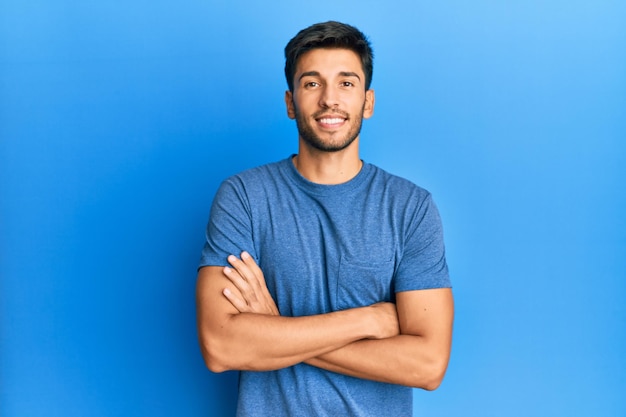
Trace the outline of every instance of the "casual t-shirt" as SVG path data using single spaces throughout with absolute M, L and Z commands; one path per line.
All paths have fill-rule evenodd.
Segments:
M 226 259 L 229 254 L 239 255 L 244 249 L 251 254 L 262 270 L 269 290 L 283 316 L 306 316 L 369 305 L 383 301 L 395 302 L 395 292 L 450 287 L 439 213 L 428 192 L 407 180 L 390 174 L 372 164 L 364 163 L 359 173 L 348 182 L 337 185 L 323 185 L 310 182 L 299 174 L 290 158 L 252 169 L 229 178 L 222 183 L 213 202 L 200 266 L 228 265 Z M 412 414 L 412 393 L 410 388 L 351 377 L 302 364 L 282 369 L 262 372 L 242 371 L 240 375 L 238 416 L 403 416 Z

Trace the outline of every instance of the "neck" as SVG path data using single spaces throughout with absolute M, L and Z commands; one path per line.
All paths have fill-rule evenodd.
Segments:
M 360 171 L 362 167 L 362 162 L 359 157 L 358 150 L 358 138 L 354 143 L 344 150 L 336 152 L 327 152 L 314 149 L 300 143 L 299 152 L 293 159 L 294 166 L 303 177 L 312 182 L 320 184 L 333 185 L 344 183 L 355 177 Z

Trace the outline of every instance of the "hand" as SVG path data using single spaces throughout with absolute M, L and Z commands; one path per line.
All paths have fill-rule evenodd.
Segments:
M 253 313 L 271 315 L 280 315 L 276 304 L 268 290 L 263 273 L 254 260 L 245 250 L 241 255 L 241 260 L 233 255 L 228 256 L 228 261 L 233 267 L 224 267 L 224 274 L 234 285 L 239 291 L 239 295 L 227 288 L 223 289 L 223 294 L 240 313 Z
M 378 326 L 375 330 L 375 335 L 374 339 L 382 339 L 400 335 L 400 330 L 396 306 L 392 303 L 386 302 L 381 302 L 370 306 L 374 313 L 374 322 Z

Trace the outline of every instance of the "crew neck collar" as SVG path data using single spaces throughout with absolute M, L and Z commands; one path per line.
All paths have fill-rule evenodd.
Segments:
M 320 195 L 324 195 L 334 193 L 342 193 L 349 192 L 359 187 L 371 173 L 372 167 L 371 165 L 362 160 L 361 159 L 362 164 L 361 168 L 355 176 L 346 182 L 338 184 L 321 184 L 310 181 L 300 174 L 293 163 L 293 159 L 297 154 L 293 154 L 286 158 L 282 163 L 290 179 L 295 182 L 298 186 L 306 191 Z

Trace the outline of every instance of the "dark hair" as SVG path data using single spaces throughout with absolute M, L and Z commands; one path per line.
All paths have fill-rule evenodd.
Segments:
M 365 87 L 367 91 L 370 87 L 373 73 L 373 53 L 370 42 L 364 34 L 356 28 L 347 24 L 334 21 L 315 24 L 307 28 L 302 30 L 293 38 L 289 42 L 285 48 L 285 74 L 289 90 L 293 92 L 294 86 L 294 78 L 298 59 L 305 53 L 314 49 L 325 48 L 335 48 L 348 49 L 354 51 L 360 58 L 365 77 Z

